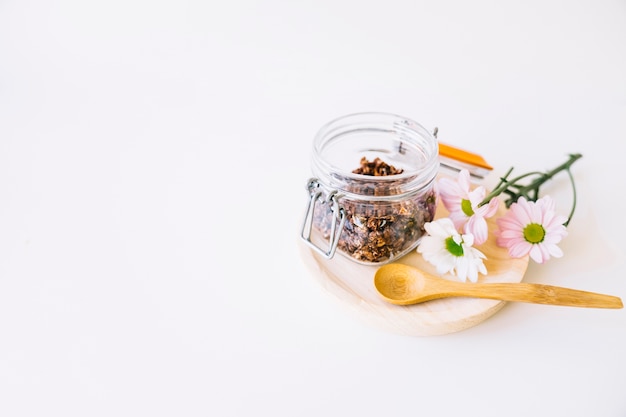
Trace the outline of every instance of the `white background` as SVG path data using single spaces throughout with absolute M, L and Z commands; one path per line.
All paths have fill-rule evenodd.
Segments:
M 356 416 L 409 415 L 621 417 L 626 415 L 626 311 L 571 308 L 512 303 L 481 325 L 443 337 L 406 337 L 370 327 L 327 294 L 301 261 L 298 236 L 305 206 L 311 142 L 319 126 L 336 117 L 359 111 L 389 111 L 413 118 L 428 128 L 440 127 L 439 140 L 481 153 L 501 174 L 512 165 L 519 172 L 549 169 L 565 161 L 569 152 L 584 154 L 574 167 L 579 203 L 562 247 L 566 256 L 543 265 L 531 264 L 524 280 L 626 296 L 623 149 L 626 126 L 626 2 L 619 0 L 497 2 L 484 0 L 468 1 L 74 1 L 0 0 L 0 416 Z M 562 175 L 545 188 L 567 214 L 572 199 L 567 177 Z

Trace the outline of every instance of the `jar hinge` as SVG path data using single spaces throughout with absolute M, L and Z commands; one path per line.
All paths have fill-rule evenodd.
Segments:
M 311 239 L 315 206 L 318 200 L 321 200 L 322 193 L 319 182 L 315 177 L 308 181 L 307 186 L 310 197 L 303 224 L 301 235 L 302 239 L 312 248 L 321 255 L 327 259 L 331 259 L 334 255 L 338 246 L 339 238 L 345 222 L 346 216 L 345 211 L 339 203 L 339 196 L 337 190 L 332 191 L 326 198 L 326 202 L 329 206 L 333 214 L 331 224 L 329 242 L 329 250 L 325 251 L 314 243 Z

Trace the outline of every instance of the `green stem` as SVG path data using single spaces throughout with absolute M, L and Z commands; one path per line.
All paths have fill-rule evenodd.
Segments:
M 539 189 L 543 184 L 551 179 L 557 174 L 562 171 L 566 171 L 569 175 L 573 190 L 573 205 L 568 220 L 564 225 L 567 226 L 573 215 L 576 205 L 576 190 L 573 177 L 570 170 L 572 164 L 583 156 L 578 154 L 570 154 L 568 160 L 550 171 L 545 173 L 539 172 L 532 172 L 524 174 L 509 180 L 508 177 L 514 169 L 510 168 L 504 176 L 500 178 L 500 182 L 485 198 L 480 205 L 486 204 L 493 198 L 503 193 L 507 194 L 509 198 L 506 202 L 507 208 L 521 197 L 525 197 L 528 201 L 536 201 L 539 197 Z M 517 182 L 531 176 L 537 177 L 527 185 L 521 185 Z
M 525 186 L 518 189 L 518 196 L 527 196 L 531 190 L 535 190 L 537 194 L 536 195 L 534 200 L 536 200 L 538 192 L 539 187 L 546 182 L 554 177 L 558 173 L 564 170 L 569 171 L 570 167 L 574 162 L 583 156 L 580 154 L 570 154 L 570 158 L 566 162 L 562 164 L 550 171 L 544 174 L 542 174 L 535 180 L 529 184 Z
M 563 225 L 567 227 L 569 223 L 572 218 L 575 211 L 577 198 L 577 194 L 576 190 L 575 183 L 573 176 L 570 170 L 568 168 L 567 171 L 569 178 L 570 176 L 570 181 L 572 185 L 573 199 L 572 209 L 571 210 L 567 220 Z
M 508 194 L 517 194 L 517 192 L 513 192 L 508 189 L 512 187 L 519 189 L 520 187 L 517 182 L 525 178 L 530 176 L 535 175 L 543 176 L 544 174 L 540 172 L 530 172 L 519 176 L 511 180 L 507 180 L 508 175 L 512 172 L 513 168 L 510 168 L 506 175 L 500 178 L 500 182 L 498 184 L 491 193 L 488 194 L 485 198 L 479 205 L 483 205 L 488 203 L 492 198 L 497 196 L 505 192 Z

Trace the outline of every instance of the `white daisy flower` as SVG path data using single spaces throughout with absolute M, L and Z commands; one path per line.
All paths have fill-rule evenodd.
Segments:
M 451 219 L 446 217 L 425 224 L 425 229 L 428 234 L 423 236 L 417 250 L 425 260 L 435 266 L 439 274 L 450 273 L 457 276 L 462 281 L 469 280 L 476 283 L 479 273 L 488 274 L 483 261 L 486 257 L 482 252 L 472 246 L 474 242 L 473 234 L 460 234 Z

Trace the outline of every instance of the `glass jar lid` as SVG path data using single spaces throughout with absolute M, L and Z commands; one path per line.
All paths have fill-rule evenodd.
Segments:
M 312 173 L 322 184 L 354 199 L 383 200 L 418 192 L 433 181 L 439 169 L 438 146 L 436 137 L 420 124 L 408 118 L 391 113 L 367 112 L 352 114 L 340 117 L 324 125 L 315 136 L 313 143 Z M 362 158 L 372 161 L 378 158 L 403 172 L 393 175 L 375 176 L 356 173 Z

